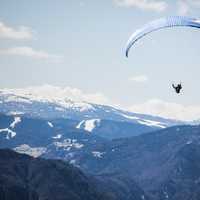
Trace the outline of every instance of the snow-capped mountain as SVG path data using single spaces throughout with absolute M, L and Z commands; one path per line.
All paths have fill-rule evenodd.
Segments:
M 128 122 L 142 125 L 157 128 L 164 128 L 178 124 L 180 124 L 180 122 L 174 120 L 166 119 L 159 117 L 141 114 L 138 114 L 118 109 L 111 106 L 102 105 L 88 102 L 89 99 L 87 95 L 85 96 L 81 94 L 79 90 L 72 90 L 68 88 L 62 88 L 45 85 L 47 86 L 25 88 L 23 89 L 4 89 L 0 90 L 0 112 L 5 114 L 18 115 L 23 115 L 38 118 L 52 119 L 59 118 L 64 118 L 76 120 L 80 122 L 77 126 L 77 128 L 88 130 L 91 132 L 96 129 L 94 127 L 100 126 L 102 120 L 110 120 L 122 122 Z
M 44 87 L 39 93 L 39 88 L 35 93 L 33 89 L 0 90 L 0 148 L 9 148 L 14 150 L 19 153 L 27 154 L 36 157 L 63 159 L 89 173 L 97 176 L 102 175 L 107 176 L 108 174 L 124 176 L 128 177 L 128 180 L 136 180 L 137 184 L 141 185 L 147 194 L 158 199 L 183 199 L 182 194 L 189 197 L 184 199 L 189 200 L 192 194 L 199 194 L 199 164 L 198 162 L 200 153 L 199 142 L 200 129 L 199 126 L 187 126 L 189 125 L 169 127 L 183 123 L 176 121 L 162 118 L 154 116 L 132 113 L 109 106 L 101 105 L 87 102 L 77 98 L 73 99 L 69 94 L 63 97 L 61 89 L 49 87 L 49 93 L 54 95 L 46 95 Z M 185 193 L 186 190 L 191 184 L 193 189 Z M 132 188 L 132 184 L 127 188 Z M 143 194 L 140 198 L 144 199 Z
M 9 148 L 14 150 L 19 153 L 27 154 L 36 157 L 63 159 L 85 171 L 95 175 L 119 174 L 123 174 L 132 180 L 136 180 L 136 183 L 143 186 L 142 187 L 148 195 L 161 195 L 162 199 L 169 199 L 165 196 L 173 197 L 175 190 L 178 196 L 184 193 L 191 183 L 193 189 L 188 194 L 189 196 L 198 193 L 199 176 L 199 161 L 200 150 L 199 146 L 200 142 L 199 136 L 200 130 L 199 126 L 178 126 L 164 129 L 134 137 L 107 140 L 105 136 L 112 134 L 117 135 L 117 130 L 120 136 L 124 131 L 134 133 L 138 129 L 134 128 L 139 125 L 142 130 L 150 126 L 122 121 L 111 121 L 102 119 L 86 120 L 78 121 L 70 119 L 46 119 L 32 118 L 21 115 L 8 115 L 0 114 L 0 148 Z M 172 181 L 176 184 L 171 185 Z

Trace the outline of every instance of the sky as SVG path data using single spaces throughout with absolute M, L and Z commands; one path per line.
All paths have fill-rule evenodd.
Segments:
M 188 28 L 178 28 L 162 30 L 151 34 L 138 42 L 131 50 L 128 60 L 125 56 L 124 47 L 131 34 L 146 23 L 157 18 L 174 15 L 184 15 L 198 17 L 198 11 L 200 7 L 200 0 L 80 0 L 60 0 L 56 1 L 46 0 L 0 0 L 0 88 L 19 88 L 46 85 L 65 87 L 79 90 L 81 94 L 96 96 L 88 100 L 120 106 L 128 110 L 158 115 L 173 118 L 190 120 L 200 118 L 200 94 L 197 87 L 200 83 L 199 74 L 200 74 L 199 61 L 200 42 L 199 38 L 200 30 Z M 175 94 L 170 84 L 183 82 L 183 93 L 179 95 Z

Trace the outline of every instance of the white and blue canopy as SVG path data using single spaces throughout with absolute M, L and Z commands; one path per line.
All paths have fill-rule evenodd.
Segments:
M 152 32 L 162 29 L 171 27 L 182 26 L 189 27 L 200 28 L 200 19 L 193 18 L 189 17 L 181 16 L 171 16 L 173 17 L 169 17 L 158 19 L 147 24 L 143 27 L 134 32 L 128 41 L 126 47 L 126 55 L 128 58 L 130 48 L 140 39 L 146 35 Z

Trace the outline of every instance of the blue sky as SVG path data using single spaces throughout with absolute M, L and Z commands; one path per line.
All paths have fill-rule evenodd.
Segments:
M 195 86 L 200 84 L 199 76 L 200 72 L 199 63 L 200 31 L 196 29 L 180 28 L 159 31 L 150 35 L 137 43 L 130 53 L 129 60 L 124 56 L 124 46 L 132 32 L 151 20 L 165 16 L 174 15 L 186 15 L 197 17 L 200 4 L 199 0 L 170 0 L 166 1 L 162 0 L 68 0 L 53 1 L 49 0 L 0 0 L 0 82 L 1 88 L 11 88 L 43 85 L 47 84 L 65 87 L 77 88 L 86 93 L 100 93 L 108 99 L 109 103 L 119 104 L 126 108 L 131 108 L 143 112 L 155 112 L 150 109 L 142 110 L 145 106 L 161 104 L 167 109 L 176 105 L 181 106 L 180 111 L 187 115 L 186 111 L 181 110 L 186 107 L 191 110 L 200 110 L 199 105 L 200 95 L 194 90 Z M 171 88 L 171 82 L 183 82 L 184 90 L 182 95 L 177 96 Z

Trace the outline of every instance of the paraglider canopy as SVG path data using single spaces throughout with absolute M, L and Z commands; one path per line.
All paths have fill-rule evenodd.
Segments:
M 126 57 L 128 57 L 129 53 L 129 51 L 134 44 L 140 39 L 146 35 L 157 30 L 171 27 L 182 26 L 198 28 L 200 28 L 200 19 L 193 18 L 189 17 L 181 16 L 171 16 L 173 17 L 169 17 L 158 19 L 147 24 L 140 29 L 136 30 L 129 39 L 126 46 Z

